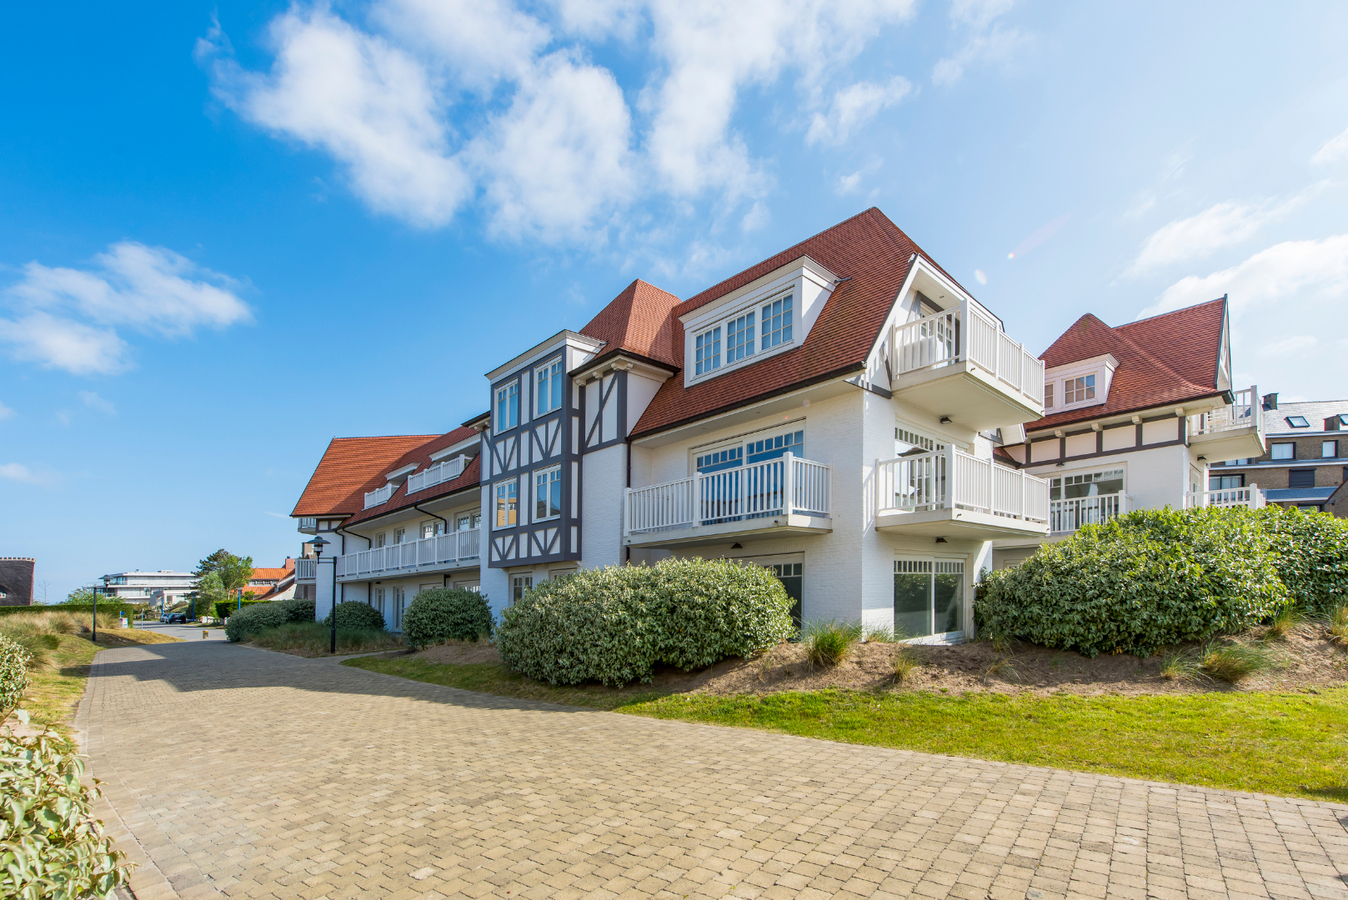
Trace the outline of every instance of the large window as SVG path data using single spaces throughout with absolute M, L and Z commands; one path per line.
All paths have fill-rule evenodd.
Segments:
M 761 349 L 766 350 L 792 340 L 793 295 L 789 294 L 762 306 L 762 322 Z
M 518 483 L 516 479 L 512 479 L 495 484 L 495 501 L 494 528 L 508 528 L 517 525 L 518 499 Z
M 696 470 L 703 473 L 713 472 L 782 457 L 789 451 L 795 456 L 803 456 L 803 430 L 796 430 L 767 437 L 738 441 L 732 446 L 725 446 L 695 456 Z
M 1124 491 L 1124 469 L 1114 469 L 1103 471 L 1069 475 L 1053 478 L 1050 483 L 1051 490 L 1050 500 L 1062 500 L 1118 493 Z
M 406 592 L 404 588 L 395 586 L 392 590 L 392 623 L 391 630 L 396 631 L 402 631 L 403 625 L 403 615 L 405 610 L 406 600 Z
M 695 337 L 695 374 L 700 375 L 710 372 L 719 368 L 721 364 L 721 328 L 719 325 Z
M 964 581 L 964 565 L 962 561 L 901 559 L 894 562 L 894 633 L 899 638 L 915 638 L 959 633 L 963 631 Z
M 791 614 L 793 622 L 798 629 L 802 623 L 803 563 L 787 563 L 771 564 L 766 567 L 779 579 L 792 602 Z
M 519 426 L 519 382 L 515 381 L 496 390 L 496 412 L 494 429 L 497 433 Z
M 1322 442 L 1322 458 L 1336 458 L 1338 455 L 1338 440 L 1328 440 Z
M 521 575 L 512 577 L 512 590 L 511 597 L 512 603 L 520 601 L 525 592 L 532 588 L 532 575 Z
M 1295 447 L 1295 443 L 1275 443 L 1271 445 L 1271 458 L 1274 460 L 1291 460 L 1296 458 Z
M 1064 389 L 1063 404 L 1068 405 L 1095 399 L 1096 395 L 1096 376 L 1093 374 L 1082 377 L 1067 379 L 1063 382 Z
M 541 416 L 554 410 L 561 408 L 563 400 L 563 383 L 562 362 L 559 360 L 535 369 L 535 386 L 537 414 Z
M 1234 475 L 1210 475 L 1209 480 L 1209 490 L 1226 490 L 1242 488 L 1245 486 L 1245 476 L 1242 474 Z
M 560 474 L 560 467 L 554 467 L 535 473 L 535 506 L 534 521 L 556 518 L 561 515 L 561 506 L 562 490 Z

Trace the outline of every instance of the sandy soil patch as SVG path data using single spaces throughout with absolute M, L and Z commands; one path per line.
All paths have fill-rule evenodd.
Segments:
M 1270 691 L 1314 690 L 1348 684 L 1348 652 L 1331 642 L 1320 624 L 1299 625 L 1282 640 L 1269 640 L 1265 644 L 1278 660 L 1277 668 L 1248 678 L 1235 685 L 1200 677 L 1172 680 L 1161 676 L 1162 656 L 1143 659 L 1123 654 L 1087 658 L 1076 653 L 1026 645 L 998 648 L 982 641 L 952 646 L 899 645 L 874 642 L 856 645 L 840 665 L 822 670 L 811 667 L 801 644 L 783 644 L 756 660 L 726 660 L 699 672 L 686 672 L 671 668 L 656 669 L 652 685 L 629 685 L 627 691 L 659 690 L 719 695 L 756 694 L 784 691 L 851 690 L 914 690 L 959 694 L 973 692 L 1097 695 L 1104 694 L 1182 694 L 1209 691 Z M 500 662 L 492 644 L 444 644 L 411 655 L 415 658 L 447 665 Z M 894 678 L 894 657 L 901 652 L 911 654 L 917 664 L 900 684 Z M 1256 631 L 1245 639 L 1256 640 L 1263 635 Z

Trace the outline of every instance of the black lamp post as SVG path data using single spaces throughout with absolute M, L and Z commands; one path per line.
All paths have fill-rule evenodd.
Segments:
M 335 573 L 334 568 L 334 580 L 330 618 L 331 625 L 330 636 L 330 655 L 335 655 L 337 626 L 336 621 L 336 596 Z M 315 566 L 316 574 L 316 580 L 321 569 L 321 557 L 323 549 L 329 542 L 324 539 L 318 534 L 311 542 L 315 552 L 316 560 Z
M 92 626 L 91 630 L 92 634 L 91 641 L 97 643 L 97 609 L 98 587 L 96 582 L 91 588 L 91 592 L 93 596 L 93 603 Z M 104 586 L 106 591 L 106 579 L 104 579 Z

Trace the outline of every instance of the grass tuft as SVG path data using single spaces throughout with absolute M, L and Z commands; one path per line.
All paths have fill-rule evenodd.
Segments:
M 913 649 L 909 645 L 899 644 L 896 648 L 893 664 L 893 674 L 896 682 L 901 683 L 907 680 L 920 664 Z
M 1001 656 L 993 661 L 984 672 L 983 681 L 986 683 L 996 676 L 1005 681 L 1019 681 L 1019 674 L 1012 659 L 1006 656 Z
M 249 642 L 265 649 L 308 656 L 328 655 L 331 637 L 330 626 L 317 622 L 292 622 L 256 634 L 249 638 Z M 349 654 L 402 648 L 403 644 L 401 636 L 377 628 L 345 628 L 339 626 L 337 630 L 337 654 Z
M 901 635 L 897 634 L 891 627 L 881 627 L 871 626 L 864 629 L 863 641 L 877 643 L 894 643 L 902 639 Z
M 1264 640 L 1284 640 L 1299 625 L 1304 621 L 1305 616 L 1290 604 L 1282 608 L 1273 619 L 1264 635 Z
M 1253 674 L 1275 667 L 1276 661 L 1274 657 L 1267 649 L 1255 645 L 1234 643 L 1225 646 L 1209 645 L 1201 652 L 1198 665 L 1203 672 L 1213 678 L 1235 684 Z
M 1330 640 L 1341 645 L 1348 646 L 1348 606 L 1340 606 L 1329 616 L 1328 631 Z
M 1167 680 L 1174 681 L 1188 680 L 1194 678 L 1200 674 L 1198 665 L 1191 653 L 1180 650 L 1173 652 L 1162 657 L 1160 672 L 1161 677 Z
M 811 666 L 819 668 L 836 666 L 844 660 L 852 648 L 862 637 L 862 626 L 858 623 L 826 620 L 807 623 L 802 630 L 802 641 L 806 644 L 808 658 Z

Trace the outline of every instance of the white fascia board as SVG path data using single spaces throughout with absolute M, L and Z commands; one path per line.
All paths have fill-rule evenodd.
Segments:
M 720 312 L 741 300 L 760 293 L 770 293 L 792 281 L 802 269 L 814 276 L 816 280 L 830 292 L 839 281 L 839 277 L 806 254 L 791 261 L 743 286 L 701 306 L 679 317 L 686 330 L 695 330 L 702 321 L 717 318 Z
M 480 444 L 481 438 L 480 434 L 476 434 L 452 445 L 434 452 L 429 457 L 432 463 L 437 462 L 443 459 L 458 455 L 464 451 Z
M 662 383 L 672 377 L 672 371 L 620 353 L 596 366 L 578 369 L 572 379 L 576 384 L 584 384 L 595 376 L 610 371 L 627 371 Z
M 390 481 L 410 475 L 417 470 L 418 464 L 414 463 L 403 466 L 386 474 L 386 480 Z
M 518 369 L 524 368 L 538 359 L 564 345 L 573 346 L 587 353 L 596 353 L 606 342 L 568 330 L 563 330 L 514 358 L 508 362 L 486 373 L 486 377 L 492 382 Z

